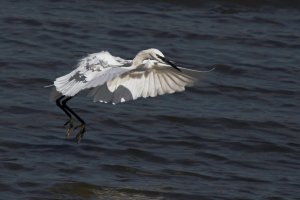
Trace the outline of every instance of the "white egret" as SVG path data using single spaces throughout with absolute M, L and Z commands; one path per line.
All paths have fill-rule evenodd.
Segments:
M 186 86 L 192 86 L 198 80 L 200 73 L 208 71 L 199 71 L 178 67 L 164 56 L 161 51 L 152 48 L 146 50 L 140 51 L 133 60 L 125 60 L 119 57 L 114 57 L 108 52 L 104 51 L 97 53 L 91 54 L 80 60 L 76 69 L 66 75 L 59 77 L 54 81 L 56 104 L 65 112 L 69 119 L 65 124 L 67 128 L 67 137 L 73 129 L 74 117 L 81 123 L 78 127 L 81 128 L 76 136 L 78 142 L 81 140 L 85 132 L 85 123 L 66 103 L 73 97 L 80 92 L 85 90 L 89 90 L 89 96 L 93 97 L 94 102 L 102 102 L 106 103 L 110 102 L 114 104 L 136 99 L 140 97 L 154 97 L 158 95 L 169 94 L 184 91 Z

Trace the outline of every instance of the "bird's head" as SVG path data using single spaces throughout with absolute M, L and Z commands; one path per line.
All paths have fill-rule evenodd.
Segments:
M 157 49 L 151 48 L 152 49 L 147 49 L 146 51 L 148 54 L 150 58 L 151 59 L 156 60 L 160 62 L 164 62 L 163 61 L 161 58 L 165 57 L 161 51 Z
M 151 48 L 152 49 L 145 50 L 149 56 L 150 58 L 151 59 L 156 60 L 161 63 L 163 63 L 171 66 L 176 69 L 176 70 L 181 71 L 176 65 L 164 56 L 162 52 L 157 49 Z

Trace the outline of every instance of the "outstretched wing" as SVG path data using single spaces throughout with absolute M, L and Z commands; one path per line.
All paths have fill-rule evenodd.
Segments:
M 192 86 L 198 79 L 202 71 L 191 70 L 183 68 L 179 71 L 167 65 L 155 63 L 146 63 L 144 68 L 139 68 L 135 70 L 130 71 L 108 81 L 107 84 L 92 89 L 89 95 L 92 96 L 94 101 L 118 103 L 136 99 L 140 97 L 154 97 L 158 95 L 169 94 L 176 92 L 184 91 L 186 86 Z
M 80 60 L 78 67 L 68 74 L 58 78 L 54 81 L 54 85 L 57 91 L 62 94 L 66 96 L 74 96 L 79 92 L 86 89 L 102 85 L 108 81 L 124 73 L 129 71 L 129 68 L 123 67 L 131 63 L 128 61 L 118 57 L 113 57 L 109 52 L 101 51 L 103 52 L 91 54 L 88 56 Z

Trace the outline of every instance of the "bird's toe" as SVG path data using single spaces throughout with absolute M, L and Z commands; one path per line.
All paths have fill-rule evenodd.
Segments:
M 80 128 L 79 131 L 76 136 L 77 143 L 81 143 L 80 142 L 84 135 L 86 131 L 86 125 L 84 124 L 82 124 L 78 126 L 74 129 L 79 128 Z
M 65 136 L 66 134 L 66 138 L 67 137 L 72 133 L 74 125 L 74 120 L 75 119 L 71 118 L 63 125 L 67 128 L 66 132 Z

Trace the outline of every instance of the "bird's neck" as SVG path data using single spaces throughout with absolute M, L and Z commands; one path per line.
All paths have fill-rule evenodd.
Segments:
M 141 53 L 138 53 L 135 57 L 132 62 L 132 66 L 138 67 L 139 66 L 144 63 L 142 62 L 149 57 L 146 56 L 148 55 L 143 52 L 139 52 Z

